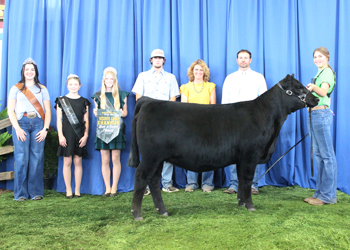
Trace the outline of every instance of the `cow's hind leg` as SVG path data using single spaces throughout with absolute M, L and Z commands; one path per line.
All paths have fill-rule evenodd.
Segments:
M 238 205 L 243 207 L 244 205 L 245 207 L 245 202 L 243 198 L 243 181 L 241 180 L 242 176 L 242 169 L 240 163 L 238 163 L 237 162 L 236 167 L 238 182 L 238 189 L 237 193 Z
M 168 214 L 165 208 L 161 193 L 160 184 L 160 180 L 163 166 L 163 162 L 161 162 L 158 167 L 157 170 L 153 176 L 150 181 L 149 188 L 150 186 L 151 193 L 155 207 L 159 214 L 167 217 L 169 215 Z
M 255 209 L 254 205 L 252 201 L 251 192 L 251 187 L 254 176 L 256 166 L 255 164 L 247 163 L 243 164 L 239 164 L 237 171 L 239 183 L 238 193 L 239 205 L 241 206 L 245 206 L 248 210 L 249 211 L 255 211 Z
M 134 220 L 143 220 L 143 219 L 141 215 L 141 210 L 142 202 L 145 190 L 148 183 L 149 177 L 146 170 L 145 169 L 145 163 L 144 165 L 142 161 L 141 162 L 137 168 L 136 173 L 135 171 L 134 191 L 132 203 L 132 207 L 131 211 L 134 217 Z

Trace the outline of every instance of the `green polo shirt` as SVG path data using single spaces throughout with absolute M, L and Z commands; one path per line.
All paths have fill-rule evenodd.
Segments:
M 333 89 L 335 85 L 335 79 L 333 71 L 328 67 L 323 70 L 318 70 L 318 71 L 315 77 L 316 78 L 315 85 L 321 88 L 322 83 L 327 82 L 329 85 L 328 93 L 330 93 Z M 323 97 L 321 97 L 314 92 L 312 94 L 320 99 L 318 105 L 325 105 L 329 107 L 330 107 L 330 99 L 327 95 Z

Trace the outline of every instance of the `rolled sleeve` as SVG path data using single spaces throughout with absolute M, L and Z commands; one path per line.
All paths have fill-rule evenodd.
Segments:
M 180 94 L 178 84 L 176 79 L 174 75 L 171 75 L 171 80 L 170 93 L 170 97 L 169 99 L 174 96 L 176 96 L 176 97 L 180 96 Z
M 140 73 L 138 76 L 138 77 L 131 91 L 132 93 L 136 95 L 137 94 L 144 95 L 144 80 L 143 73 Z

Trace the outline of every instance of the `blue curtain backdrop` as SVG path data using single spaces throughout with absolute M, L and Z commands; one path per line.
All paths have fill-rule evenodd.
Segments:
M 82 81 L 81 95 L 90 99 L 94 92 L 100 90 L 103 69 L 108 66 L 117 68 L 119 84 L 122 90 L 131 91 L 138 74 L 151 68 L 149 60 L 152 49 L 163 48 L 166 57 L 165 70 L 174 73 L 180 86 L 188 82 L 187 69 L 194 60 L 201 58 L 207 63 L 211 71 L 211 81 L 217 85 L 217 102 L 221 103 L 222 87 L 225 77 L 238 69 L 236 58 L 236 52 L 243 48 L 252 51 L 252 69 L 264 74 L 269 89 L 286 75 L 293 73 L 305 86 L 317 72 L 312 55 L 314 49 L 321 46 L 328 47 L 331 57 L 329 62 L 337 73 L 337 86 L 332 95 L 332 108 L 334 112 L 333 135 L 338 164 L 338 188 L 342 191 L 350 194 L 349 173 L 348 168 L 350 145 L 346 126 L 349 122 L 345 103 L 347 94 L 350 90 L 350 85 L 346 83 L 346 66 L 349 49 L 346 45 L 350 39 L 347 27 L 350 22 L 350 2 L 346 0 L 329 1 L 325 0 L 291 0 L 287 1 L 271 0 L 262 1 L 254 0 L 245 1 L 197 0 L 122 0 L 118 1 L 96 0 L 38 0 L 32 1 L 12 0 L 6 2 L 3 40 L 0 94 L 1 103 L 6 106 L 8 93 L 11 87 L 18 82 L 23 60 L 30 56 L 37 62 L 40 74 L 39 79 L 49 90 L 53 113 L 51 125 L 56 127 L 56 111 L 53 106 L 56 97 L 67 94 L 65 80 L 68 74 L 73 73 L 78 74 Z M 302 187 L 315 188 L 315 177 L 311 177 L 310 164 L 310 139 L 307 138 L 278 163 L 259 183 L 260 186 L 267 185 L 285 186 L 290 185 L 298 185 Z M 83 160 L 84 169 L 81 193 L 102 194 L 105 190 L 101 172 L 100 152 L 94 150 L 94 144 L 96 120 L 90 109 L 90 127 L 88 145 L 89 157 Z M 305 109 L 290 115 L 282 128 L 276 148 L 268 167 L 307 133 L 307 111 Z M 121 156 L 122 170 L 118 188 L 119 193 L 133 190 L 134 170 L 126 165 L 130 147 L 131 131 L 131 124 L 136 97 L 131 93 L 127 102 L 129 114 L 125 121 L 127 125 L 126 135 L 127 145 Z M 229 185 L 229 172 L 228 168 L 214 172 L 216 188 Z M 174 180 L 177 187 L 184 187 L 186 183 L 185 171 L 176 167 Z M 57 191 L 66 192 L 62 175 L 62 158 L 59 164 L 59 174 L 57 180 Z M 13 171 L 13 156 L 1 164 L 1 171 Z M 13 189 L 13 181 L 0 182 L 0 188 Z M 260 168 L 261 175 L 266 169 Z

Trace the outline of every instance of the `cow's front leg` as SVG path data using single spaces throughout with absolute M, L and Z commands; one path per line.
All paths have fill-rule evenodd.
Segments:
M 142 167 L 142 163 L 140 163 L 135 173 L 134 191 L 132 203 L 132 207 L 131 211 L 134 217 L 134 220 L 143 220 L 141 213 L 142 202 L 144 194 L 147 184 L 147 180 L 146 176 L 143 176 L 144 171 Z
M 163 162 L 161 162 L 158 167 L 157 170 L 153 176 L 150 181 L 150 185 L 149 185 L 151 192 L 152 197 L 155 207 L 159 214 L 167 217 L 168 216 L 169 216 L 167 211 L 166 211 L 159 186 L 162 171 L 163 167 Z
M 237 169 L 239 184 L 238 194 L 239 196 L 239 205 L 241 206 L 245 206 L 248 210 L 249 211 L 255 211 L 255 209 L 254 205 L 252 201 L 251 192 L 251 187 L 254 176 L 254 174 L 256 166 L 255 164 L 243 164 Z

